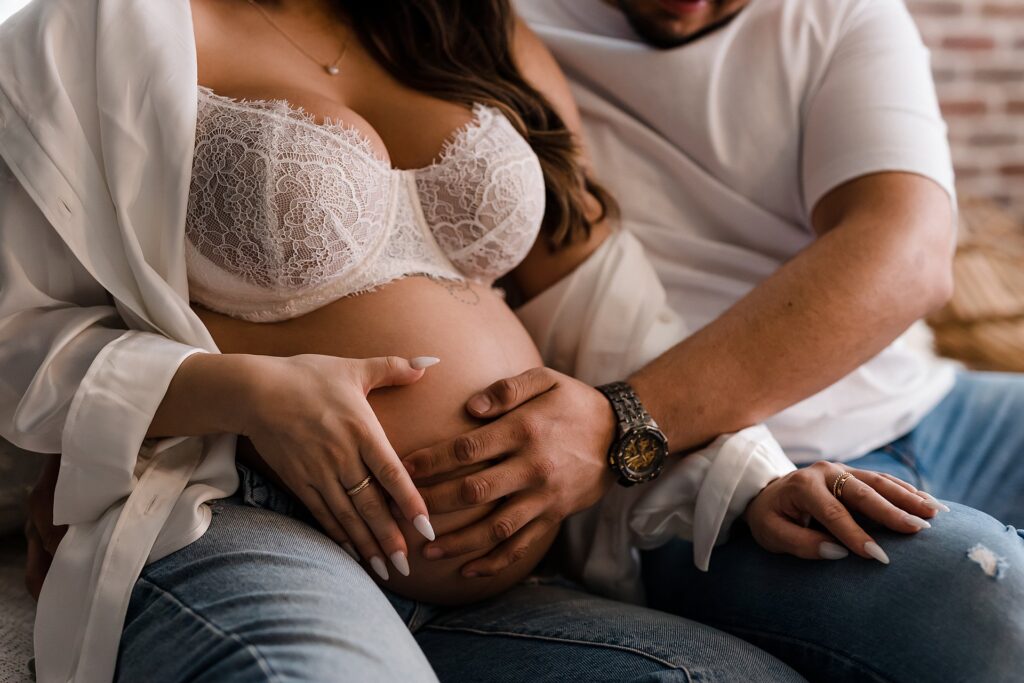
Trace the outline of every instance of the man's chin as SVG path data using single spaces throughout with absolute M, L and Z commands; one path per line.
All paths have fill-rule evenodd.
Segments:
M 725 26 L 746 6 L 746 2 L 730 2 L 726 0 L 618 0 L 617 4 L 640 37 L 651 46 L 661 49 L 668 49 L 682 46 L 697 40 Z

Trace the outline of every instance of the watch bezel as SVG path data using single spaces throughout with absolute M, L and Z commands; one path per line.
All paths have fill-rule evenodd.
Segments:
M 609 455 L 611 464 L 624 481 L 635 484 L 643 483 L 655 479 L 662 471 L 668 452 L 668 444 L 665 436 L 660 429 L 653 425 L 639 425 L 628 430 L 618 439 Z M 628 444 L 635 439 L 642 436 L 649 438 L 656 442 L 658 450 L 657 456 L 650 466 L 642 470 L 634 470 L 627 465 L 624 460 L 624 452 Z

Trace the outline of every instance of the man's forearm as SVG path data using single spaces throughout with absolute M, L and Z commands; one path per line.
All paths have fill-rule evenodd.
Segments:
M 944 303 L 950 292 L 951 214 L 947 195 L 936 187 L 918 186 L 929 182 L 919 178 L 910 182 L 910 187 L 882 185 L 883 195 L 869 211 L 840 209 L 822 218 L 824 235 L 713 322 L 664 354 L 629 378 L 646 406 L 666 433 L 673 450 L 683 450 L 705 443 L 718 435 L 755 424 L 830 386 L 884 349 L 911 324 Z

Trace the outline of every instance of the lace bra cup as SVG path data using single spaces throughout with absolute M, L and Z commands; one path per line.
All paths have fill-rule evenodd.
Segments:
M 545 209 L 545 185 L 539 162 L 531 147 L 498 110 L 477 104 L 472 121 L 454 133 L 435 162 L 417 170 L 397 170 L 376 153 L 370 140 L 359 129 L 329 120 L 319 124 L 313 116 L 281 100 L 234 100 L 200 86 L 194 163 L 186 222 L 186 261 L 191 299 L 207 308 L 234 317 L 259 322 L 279 321 L 305 314 L 341 297 L 369 291 L 395 279 L 413 275 L 490 284 L 520 263 L 535 241 Z

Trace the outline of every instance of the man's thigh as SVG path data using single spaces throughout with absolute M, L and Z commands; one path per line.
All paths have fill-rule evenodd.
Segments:
M 810 561 L 766 552 L 755 543 L 746 527 L 738 523 L 729 541 L 715 550 L 707 574 L 692 567 L 692 544 L 680 541 L 643 554 L 644 579 L 650 605 L 730 632 L 773 653 L 810 680 L 927 683 L 931 681 L 982 681 L 997 683 L 1020 680 L 1020 662 L 1024 662 L 1024 623 L 1020 613 L 1024 598 L 1024 537 L 987 514 L 953 503 L 951 511 L 932 518 L 932 528 L 907 536 L 864 524 L 892 560 L 888 566 L 852 555 L 840 561 Z M 983 563 L 987 557 L 1003 559 L 1003 570 Z
M 801 677 L 766 653 L 721 631 L 669 614 L 596 597 L 564 582 L 532 582 L 522 585 L 501 596 L 473 606 L 436 612 L 407 615 L 417 640 L 442 681 L 506 682 L 581 681 L 804 681 Z
M 157 683 L 187 681 L 230 683 L 237 681 L 432 681 L 437 680 L 405 625 L 384 596 L 362 569 L 330 539 L 298 520 L 267 510 L 224 501 L 214 503 L 211 529 L 193 544 L 147 567 L 135 587 L 127 615 L 118 662 L 118 680 Z
M 940 498 L 959 502 L 985 511 L 1006 523 L 1024 527 L 1024 375 L 1012 374 L 965 372 L 959 375 L 954 390 L 909 436 L 893 444 L 917 463 L 924 488 Z

